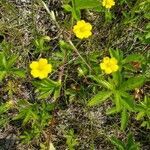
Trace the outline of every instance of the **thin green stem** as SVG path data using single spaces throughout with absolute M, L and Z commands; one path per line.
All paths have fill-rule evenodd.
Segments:
M 91 72 L 92 69 L 88 63 L 86 61 L 81 55 L 77 49 L 74 45 L 71 40 L 68 40 L 69 44 L 71 45 L 73 49 L 78 55 L 81 59 L 87 66 L 90 70 Z

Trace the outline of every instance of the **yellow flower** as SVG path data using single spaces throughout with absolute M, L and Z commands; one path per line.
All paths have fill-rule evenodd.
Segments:
M 75 33 L 76 37 L 81 38 L 79 39 L 87 38 L 92 35 L 91 29 L 92 31 L 92 25 L 89 23 L 87 23 L 83 20 L 79 21 L 78 21 L 76 25 L 73 27 L 73 32 Z
M 102 71 L 103 69 L 106 74 L 110 74 L 117 71 L 119 68 L 118 63 L 117 65 L 118 61 L 114 58 L 104 57 L 102 63 L 100 63 L 100 69 L 101 67 Z
M 39 61 L 33 61 L 30 65 L 31 71 L 31 75 L 35 78 L 41 78 L 39 79 L 47 78 L 49 73 L 53 72 L 52 71 L 52 66 L 50 63 L 49 65 L 47 59 L 41 58 L 40 57 Z
M 115 5 L 115 1 L 113 0 L 103 0 L 102 5 L 107 8 L 109 9 L 113 6 Z

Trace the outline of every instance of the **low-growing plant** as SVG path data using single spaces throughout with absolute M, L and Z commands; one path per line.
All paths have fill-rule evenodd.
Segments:
M 110 11 L 110 8 L 115 5 L 115 4 L 114 0 L 108 1 L 108 2 L 105 0 L 101 1 L 97 0 L 85 0 L 87 1 L 79 0 L 64 0 L 64 4 L 63 7 L 67 12 L 71 12 L 72 17 L 72 21 L 73 23 L 73 19 L 78 20 L 82 19 L 81 18 L 81 10 L 90 10 L 98 12 L 101 12 L 105 14 L 105 19 L 106 21 L 110 21 L 112 19 L 112 15 Z
M 132 134 L 133 133 L 129 133 L 127 137 L 127 140 L 125 141 L 120 141 L 122 140 L 115 138 L 117 137 L 113 137 L 109 138 L 109 139 L 114 146 L 115 146 L 116 150 L 140 150 L 139 144 L 134 141 L 134 138 Z
M 142 120 L 142 122 L 141 126 L 146 127 L 149 129 L 150 129 L 150 98 L 147 96 L 145 96 L 144 99 L 145 100 L 135 105 L 135 111 L 138 113 L 136 117 L 137 120 Z
M 49 36 L 42 36 L 44 37 L 40 37 L 36 39 L 34 43 L 35 45 L 35 52 L 38 53 L 42 52 L 47 51 L 50 49 L 50 45 L 49 47 L 47 43 L 48 42 L 51 40 Z
M 67 144 L 69 150 L 75 150 L 75 148 L 78 144 L 77 139 L 74 133 L 74 131 L 75 130 L 71 129 L 69 131 L 65 133 L 66 140 L 66 144 Z
M 108 110 L 107 109 L 107 114 L 121 113 L 121 128 L 123 131 L 126 127 L 129 119 L 129 115 L 134 109 L 135 103 L 134 98 L 131 93 L 135 88 L 139 88 L 145 83 L 146 79 L 144 75 L 145 74 L 138 75 L 136 76 L 131 73 L 136 71 L 133 65 L 134 62 L 139 63 L 137 64 L 142 65 L 142 63 L 146 63 L 144 61 L 144 57 L 140 55 L 136 54 L 134 54 L 130 55 L 123 59 L 123 55 L 121 51 L 117 50 L 110 50 L 110 54 L 112 59 L 108 60 L 110 59 L 108 57 L 103 60 L 104 62 L 100 64 L 101 69 L 104 69 L 105 73 L 108 74 L 112 73 L 112 76 L 104 76 L 104 74 L 97 76 L 90 75 L 89 77 L 97 82 L 101 86 L 108 90 L 101 89 L 92 99 L 88 101 L 88 106 L 94 106 L 100 104 L 109 99 L 113 100 L 112 101 L 115 105 L 116 106 L 112 108 Z M 110 64 L 108 63 L 110 60 Z
M 12 109 L 14 104 L 13 105 L 13 101 L 9 101 L 5 103 L 0 103 L 0 127 L 2 128 L 6 126 L 9 122 L 11 120 L 11 116 L 8 116 L 8 111 Z
M 12 76 L 25 77 L 25 71 L 22 69 L 15 67 L 16 61 L 17 63 L 18 55 L 14 54 L 10 54 L 9 43 L 6 43 L 5 41 L 1 43 L 0 48 L 1 52 L 0 50 L 0 81 L 1 81 L 8 76 Z
M 36 88 L 35 92 L 36 92 L 39 99 L 42 99 L 50 97 L 50 96 L 53 97 L 54 101 L 55 100 L 60 96 L 61 84 L 59 81 L 57 82 L 54 81 L 49 79 L 43 79 L 45 80 L 38 81 L 34 81 L 33 84 Z
M 12 119 L 15 120 L 20 120 L 22 123 L 22 125 L 25 129 L 22 135 L 20 136 L 23 142 L 28 143 L 29 143 L 34 139 L 35 139 L 39 138 L 43 131 L 46 126 L 49 126 L 52 118 L 52 112 L 54 109 L 54 103 L 49 104 L 44 101 L 39 103 L 40 102 L 31 103 L 26 100 L 20 100 L 18 103 L 18 108 L 17 106 L 18 112 L 18 114 Z

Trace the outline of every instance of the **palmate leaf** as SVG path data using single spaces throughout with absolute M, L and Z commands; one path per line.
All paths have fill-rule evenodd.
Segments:
M 37 89 L 36 92 L 37 93 L 39 98 L 46 98 L 48 97 L 52 94 L 54 94 L 54 99 L 56 100 L 59 96 L 60 94 L 61 84 L 60 82 L 56 82 L 49 79 L 43 79 L 45 80 L 38 81 L 34 81 L 33 84 L 36 88 Z
M 100 104 L 109 98 L 112 94 L 112 92 L 110 91 L 100 91 L 99 93 L 98 91 L 98 95 L 97 93 L 90 101 L 89 99 L 88 106 L 94 106 Z

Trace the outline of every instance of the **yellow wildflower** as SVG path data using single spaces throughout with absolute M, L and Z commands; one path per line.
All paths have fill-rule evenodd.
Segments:
M 118 61 L 114 58 L 104 57 L 102 63 L 100 63 L 100 69 L 101 67 L 102 71 L 103 69 L 106 74 L 110 74 L 117 71 L 119 68 L 118 63 L 117 65 Z
M 52 66 L 50 63 L 49 65 L 47 59 L 41 58 L 40 57 L 39 61 L 33 61 L 30 65 L 31 71 L 31 75 L 35 78 L 41 78 L 39 79 L 47 78 L 49 73 L 53 72 L 52 71 Z
M 103 0 L 102 5 L 107 8 L 109 9 L 113 6 L 115 5 L 115 1 L 113 0 Z
M 73 28 L 73 32 L 75 33 L 76 37 L 81 38 L 79 39 L 87 38 L 92 35 L 91 29 L 92 31 L 92 25 L 91 24 L 86 22 L 83 20 L 79 21 L 77 23 Z

